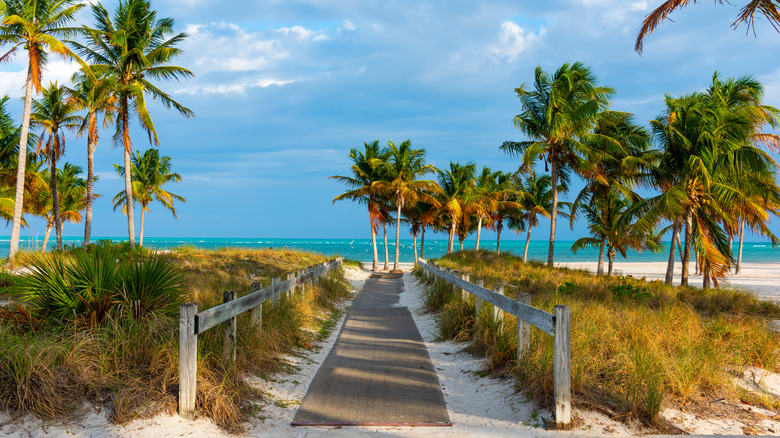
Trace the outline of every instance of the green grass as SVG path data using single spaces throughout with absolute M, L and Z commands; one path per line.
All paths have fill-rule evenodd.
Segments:
M 670 402 L 686 405 L 724 397 L 738 402 L 738 392 L 731 379 L 749 365 L 780 373 L 780 336 L 768 327 L 768 322 L 780 316 L 778 305 L 760 301 L 748 293 L 727 289 L 703 291 L 695 288 L 670 287 L 658 281 L 648 282 L 628 277 L 598 277 L 581 270 L 552 269 L 535 262 L 525 264 L 517 257 L 480 251 L 467 251 L 446 256 L 439 262 L 444 266 L 470 273 L 472 279 L 482 277 L 485 284 L 504 283 L 508 297 L 524 291 L 531 294 L 532 305 L 550 312 L 556 304 L 567 304 L 572 310 L 572 385 L 574 406 L 598 409 L 626 420 L 635 420 L 664 429 L 658 414 Z M 532 330 L 531 349 L 518 363 L 516 356 L 516 320 L 508 315 L 500 328 L 487 317 L 475 322 L 472 302 L 465 302 L 444 287 L 431 285 L 426 289 L 425 304 L 427 310 L 441 312 L 441 336 L 470 342 L 469 350 L 488 358 L 487 371 L 515 375 L 519 387 L 545 406 L 551 405 L 553 395 L 552 350 L 553 338 L 538 330 Z M 770 408 L 778 400 L 761 403 Z
M 34 414 L 46 419 L 64 419 L 73 414 L 82 401 L 91 401 L 110 409 L 111 420 L 120 423 L 165 412 L 176 413 L 178 392 L 178 316 L 166 310 L 146 312 L 140 317 L 110 310 L 95 324 L 84 324 L 80 314 L 68 318 L 65 311 L 58 313 L 54 323 L 32 324 L 18 317 L 19 309 L 27 312 L 30 318 L 49 318 L 40 305 L 30 302 L 9 310 L 6 315 L 16 313 L 17 317 L 0 319 L 0 361 L 5 365 L 0 368 L 0 408 L 17 415 Z M 223 353 L 223 331 L 218 327 L 199 335 L 198 352 L 197 412 L 212 419 L 225 430 L 238 433 L 248 416 L 259 415 L 256 402 L 263 396 L 243 383 L 243 376 L 252 374 L 262 376 L 288 369 L 284 355 L 310 348 L 321 335 L 320 330 L 332 329 L 337 303 L 350 295 L 340 272 L 335 272 L 310 289 L 304 299 L 300 295 L 264 305 L 262 324 L 251 324 L 248 313 L 238 316 L 237 359 L 235 364 L 225 360 Z M 236 290 L 240 296 L 269 285 L 273 278 L 326 260 L 323 256 L 287 250 L 245 250 L 227 249 L 208 251 L 186 248 L 162 257 L 170 258 L 181 278 L 180 286 L 163 293 L 196 303 L 200 311 L 221 304 L 223 290 Z M 135 250 L 121 252 L 130 267 L 141 268 L 145 262 L 158 256 Z M 73 256 L 74 250 L 50 256 L 67 266 L 80 256 Z M 129 289 L 125 287 L 123 293 L 144 296 L 144 288 Z M 22 280 L 8 286 L 6 290 L 26 281 Z M 19 297 L 19 292 L 15 290 L 9 294 Z

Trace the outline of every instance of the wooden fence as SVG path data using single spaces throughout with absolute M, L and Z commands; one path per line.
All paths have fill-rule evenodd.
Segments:
M 492 290 L 484 288 L 481 279 L 476 280 L 476 284 L 469 282 L 469 274 L 461 274 L 457 271 L 446 270 L 419 258 L 418 263 L 424 270 L 428 278 L 434 276 L 459 288 L 464 299 L 468 297 L 467 293 L 474 295 L 476 316 L 480 314 L 482 301 L 493 304 L 493 318 L 502 322 L 504 311 L 517 317 L 518 343 L 517 347 L 518 363 L 530 346 L 530 325 L 534 326 L 554 337 L 554 355 L 553 359 L 554 375 L 554 408 L 555 424 L 557 429 L 571 429 L 571 361 L 570 308 L 564 305 L 555 305 L 553 315 L 530 305 L 530 298 L 529 294 L 519 293 L 517 301 L 504 295 L 503 285 L 499 284 L 494 285 Z
M 225 344 L 224 353 L 229 360 L 236 361 L 236 344 L 237 316 L 246 311 L 251 311 L 251 321 L 256 324 L 262 322 L 262 304 L 269 300 L 278 300 L 283 293 L 294 294 L 296 287 L 300 288 L 302 294 L 312 286 L 314 280 L 341 266 L 343 259 L 337 258 L 324 263 L 312 266 L 294 273 L 288 273 L 285 282 L 277 278 L 272 278 L 272 285 L 264 289 L 255 291 L 243 297 L 236 299 L 236 291 L 224 291 L 222 304 L 198 313 L 196 303 L 186 303 L 181 305 L 179 330 L 180 340 L 180 357 L 179 372 L 180 376 L 179 395 L 179 415 L 186 419 L 194 419 L 196 396 L 197 360 L 197 335 L 225 322 Z

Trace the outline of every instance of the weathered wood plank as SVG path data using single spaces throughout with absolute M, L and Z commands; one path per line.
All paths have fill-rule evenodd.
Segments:
M 518 318 L 517 323 L 517 356 L 518 364 L 530 347 L 531 326 L 529 323 Z M 530 295 L 526 293 L 518 293 L 517 297 L 517 301 L 530 306 Z
M 508 297 L 496 294 L 489 290 L 466 281 L 438 269 L 434 268 L 427 263 L 421 261 L 420 266 L 434 274 L 437 278 L 448 282 L 467 291 L 477 297 L 517 317 L 526 321 L 550 335 L 554 335 L 553 318 L 551 314 L 544 311 L 518 302 Z
M 469 299 L 469 295 L 470 295 L 467 290 L 461 289 L 461 300 L 466 303 Z M 461 275 L 461 279 L 467 282 L 469 282 L 470 278 L 470 274 L 468 273 L 462 273 Z
M 502 324 L 504 319 L 504 312 L 499 306 L 493 305 L 493 318 L 497 323 Z M 504 294 L 504 288 L 502 284 L 496 283 L 493 287 L 493 291 L 495 294 L 503 296 Z
M 570 307 L 563 305 L 556 305 L 554 309 L 555 315 L 554 356 L 554 397 L 555 401 L 554 412 L 556 428 L 567 430 L 571 428 L 571 344 L 570 321 Z
M 194 303 L 185 303 L 180 306 L 179 341 L 180 347 L 179 376 L 180 374 L 179 393 L 179 415 L 183 418 L 191 420 L 195 417 L 197 369 L 197 338 L 195 317 L 197 313 L 197 305 Z
M 226 361 L 235 362 L 236 358 L 236 347 L 237 325 L 237 319 L 235 315 L 225 322 L 225 332 L 223 350 L 223 355 Z M 235 300 L 237 295 L 236 291 L 223 291 L 223 303 L 229 303 Z
M 483 300 L 475 295 L 474 296 L 475 318 L 477 320 L 479 319 L 483 303 Z M 481 288 L 484 284 L 484 280 L 481 278 L 477 278 L 475 281 L 475 285 Z M 432 272 L 431 275 L 435 275 Z

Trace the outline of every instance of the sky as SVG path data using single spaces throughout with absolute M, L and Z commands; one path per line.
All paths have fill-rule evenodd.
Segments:
M 167 189 L 188 199 L 177 207 L 178 220 L 160 205 L 152 205 L 145 219 L 145 237 L 370 238 L 366 207 L 351 202 L 331 203 L 346 188 L 327 177 L 349 174 L 349 149 L 377 139 L 382 144 L 410 139 L 415 148 L 425 148 L 429 162 L 444 169 L 451 162 L 471 162 L 497 170 L 515 171 L 519 162 L 498 150 L 503 141 L 525 139 L 511 119 L 522 110 L 514 89 L 532 81 L 536 65 L 551 73 L 564 63 L 583 62 L 593 69 L 599 83 L 617 89 L 612 109 L 634 113 L 643 125 L 663 111 L 664 94 L 677 95 L 705 89 L 717 69 L 723 77 L 751 75 L 766 85 L 765 103 L 780 107 L 780 37 L 764 19 L 756 23 L 756 38 L 743 26 L 734 30 L 730 27 L 743 3 L 700 2 L 676 12 L 646 39 L 643 55 L 634 52 L 635 38 L 645 15 L 662 2 L 613 0 L 490 1 L 279 1 L 151 0 L 160 17 L 174 17 L 176 31 L 188 33 L 175 64 L 192 70 L 194 78 L 179 82 L 162 82 L 157 85 L 196 114 L 188 119 L 154 102 L 149 107 L 160 138 L 160 153 L 171 157 L 172 167 L 183 179 Z M 112 164 L 122 162 L 122 150 L 112 145 L 111 130 L 103 130 L 96 154 L 97 192 L 102 195 L 94 204 L 93 236 L 127 236 L 127 222 L 120 210 L 112 211 L 111 199 L 124 187 Z M 11 96 L 11 112 L 21 120 L 26 57 L 20 52 L 12 62 L 0 65 L 0 93 Z M 86 167 L 86 140 L 66 131 L 66 161 Z M 52 57 L 43 80 L 66 83 L 76 66 Z M 573 240 L 586 234 L 584 221 L 570 229 L 558 226 L 557 239 Z M 132 134 L 134 150 L 142 151 L 151 146 L 136 122 Z M 23 236 L 43 236 L 46 224 L 30 216 L 30 227 L 22 231 Z M 65 236 L 83 235 L 83 224 L 65 224 Z M 544 222 L 531 238 L 546 239 L 550 223 Z M 91 24 L 88 6 L 78 14 L 78 24 Z M 104 1 L 104 6 L 112 12 L 117 1 Z M 780 234 L 780 220 L 775 219 L 771 229 Z M 9 225 L 0 234 L 11 235 Z

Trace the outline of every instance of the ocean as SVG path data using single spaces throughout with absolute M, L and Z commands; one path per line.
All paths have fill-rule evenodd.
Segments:
M 249 248 L 291 248 L 334 256 L 339 255 L 350 259 L 362 261 L 371 261 L 372 257 L 371 239 L 304 239 L 286 238 L 176 238 L 144 237 L 144 247 L 159 249 L 173 249 L 184 246 L 212 249 L 228 247 Z M 780 248 L 774 250 L 769 242 L 745 242 L 743 252 L 743 262 L 780 262 Z M 588 262 L 597 260 L 598 250 L 582 250 L 575 254 L 570 249 L 573 241 L 557 240 L 555 260 L 561 262 Z M 630 252 L 624 261 L 619 254 L 615 261 L 642 262 L 664 262 L 668 260 L 668 251 L 656 254 L 645 252 L 640 253 Z M 426 239 L 424 253 L 425 258 L 437 258 L 446 253 L 447 239 Z M 548 241 L 532 240 L 529 245 L 529 259 L 546 261 Z M 525 240 L 501 240 L 501 251 L 522 256 Z M 400 262 L 412 262 L 414 257 L 412 239 L 400 239 Z M 21 237 L 20 249 L 29 250 L 40 249 L 41 239 L 37 238 Z M 0 237 L 0 256 L 7 256 L 10 237 Z M 495 250 L 497 243 L 493 240 L 482 240 L 480 244 L 482 249 Z M 65 245 L 80 245 L 82 241 L 80 237 L 63 237 Z M 380 239 L 377 243 L 380 263 L 384 260 L 384 248 Z M 102 239 L 107 239 L 126 242 L 127 238 L 115 237 L 93 237 L 92 242 Z M 394 241 L 388 241 L 390 261 L 393 261 L 395 248 Z M 473 249 L 475 244 L 472 239 L 464 242 L 464 249 Z M 53 249 L 55 244 L 53 235 L 48 244 L 48 248 Z M 734 250 L 736 254 L 738 243 L 734 242 Z M 458 248 L 457 240 L 454 247 Z

